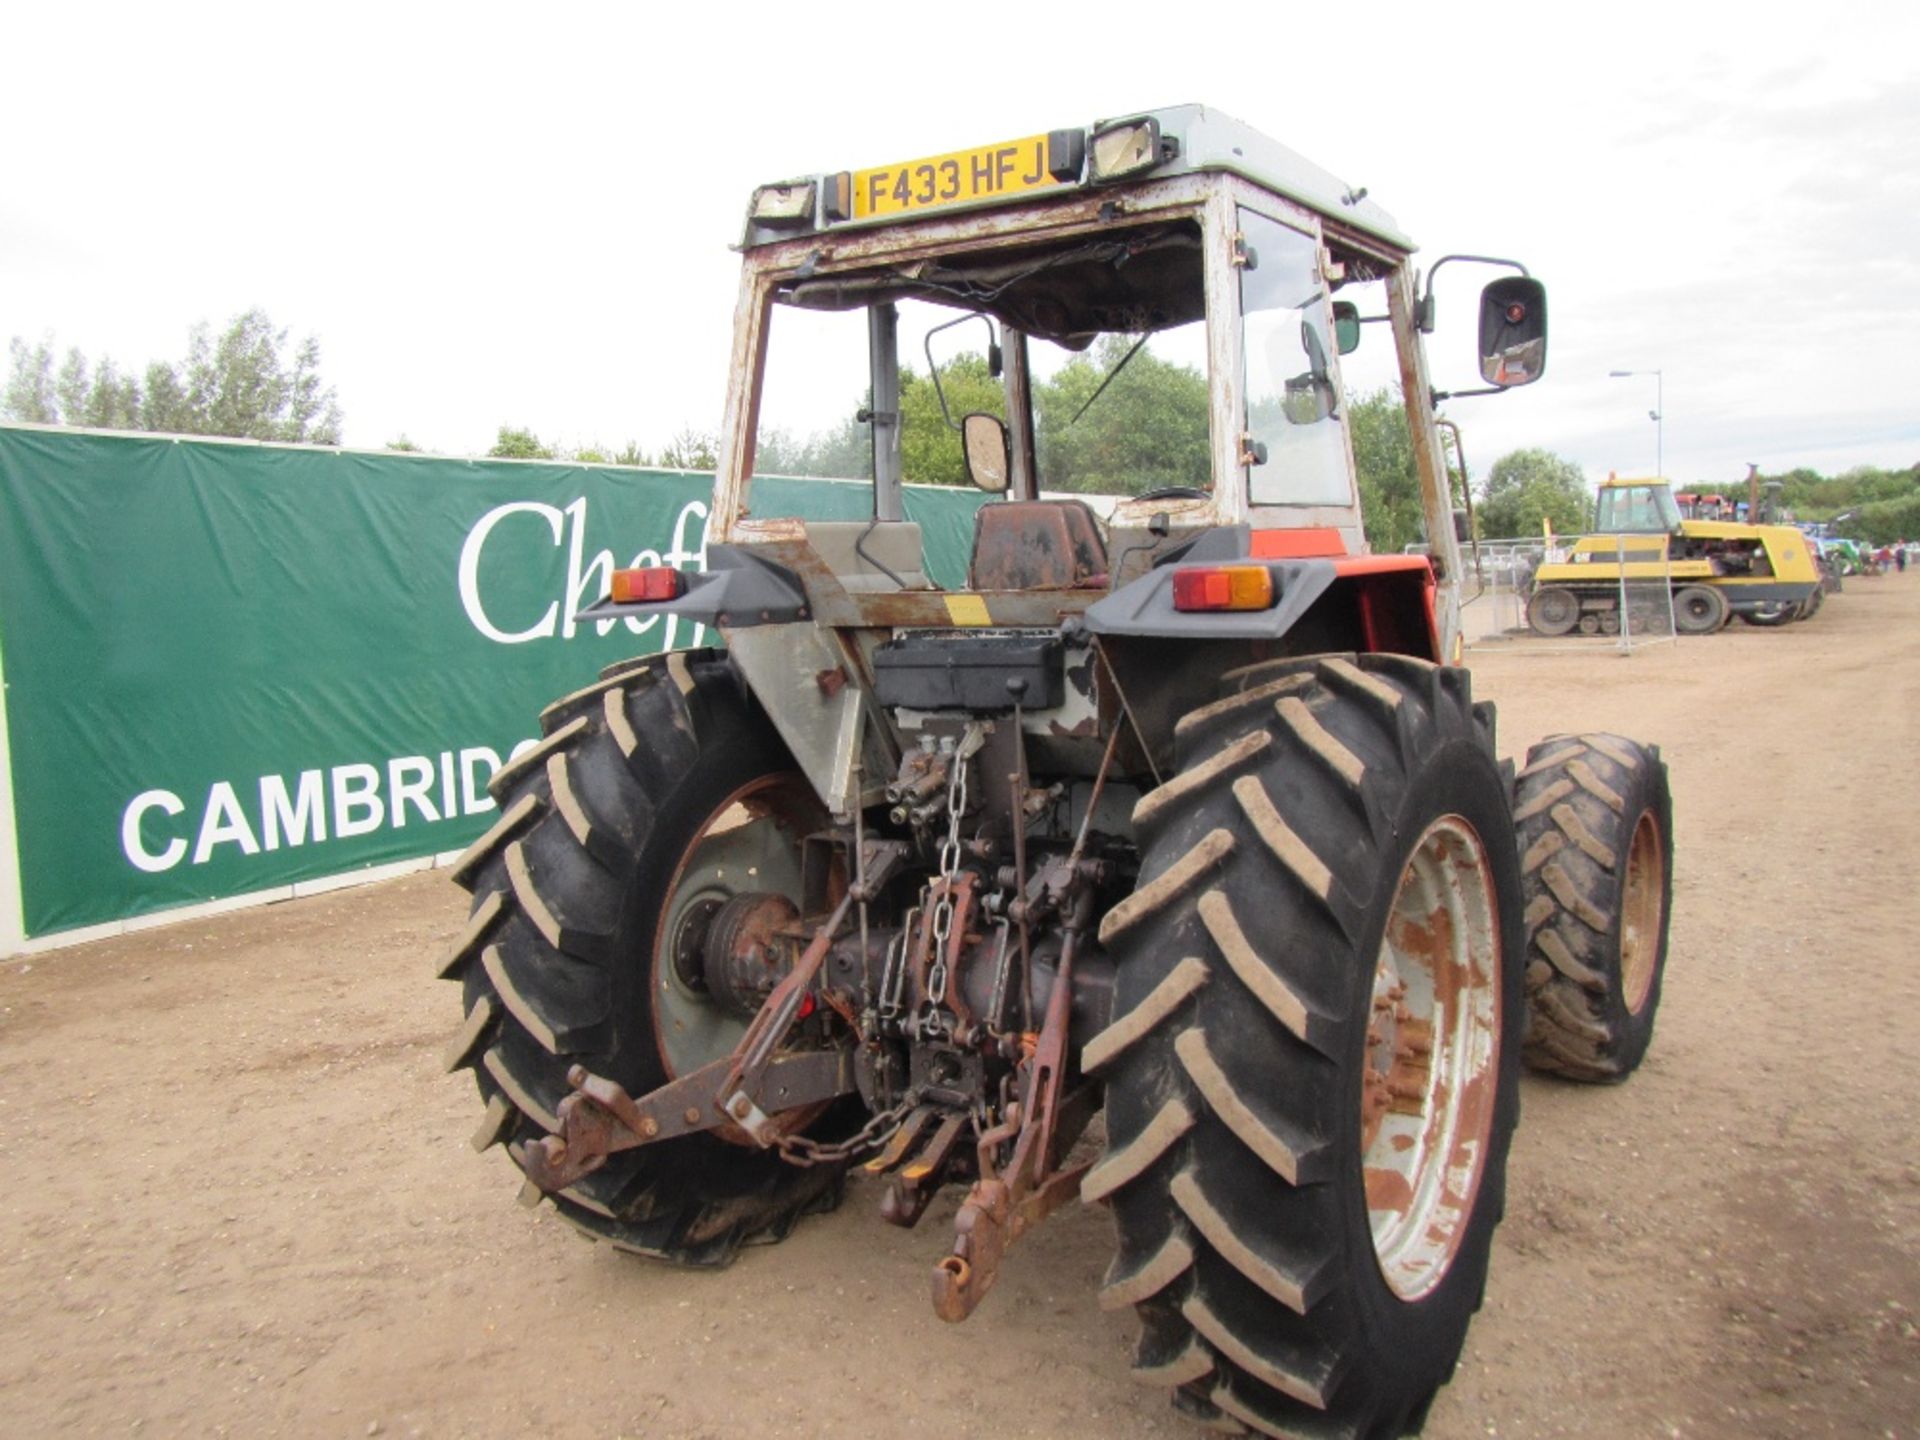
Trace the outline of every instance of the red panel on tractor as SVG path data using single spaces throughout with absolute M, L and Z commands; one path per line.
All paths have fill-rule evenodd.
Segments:
M 1250 538 L 1250 558 L 1261 559 L 1331 558 L 1347 556 L 1347 550 L 1339 531 L 1330 527 L 1288 529 L 1254 529 Z

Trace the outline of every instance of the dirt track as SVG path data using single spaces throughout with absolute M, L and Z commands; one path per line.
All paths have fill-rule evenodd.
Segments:
M 874 1189 L 856 1185 L 846 1207 L 717 1275 L 665 1270 L 580 1241 L 550 1211 L 517 1208 L 509 1161 L 465 1146 L 479 1112 L 470 1081 L 440 1076 L 436 1057 L 459 1003 L 429 972 L 464 915 L 463 897 L 436 874 L 0 964 L 0 1433 L 650 1436 L 1185 1436 L 1201 1434 L 1125 1377 L 1133 1323 L 1093 1304 L 1110 1248 L 1106 1215 L 1072 1206 L 1022 1249 L 979 1317 L 955 1329 L 929 1313 L 928 1270 L 950 1240 L 951 1198 L 908 1233 L 877 1221 Z M 1653 1054 L 1631 1085 L 1598 1091 L 1530 1078 L 1486 1305 L 1428 1436 L 1920 1436 L 1920 975 L 1909 940 L 1920 847 L 1920 580 L 1855 581 L 1811 623 L 1776 632 L 1733 630 L 1624 659 L 1504 654 L 1477 659 L 1477 693 L 1498 700 L 1507 754 L 1561 728 L 1611 728 L 1661 742 L 1675 777 L 1677 896 L 1666 995 Z

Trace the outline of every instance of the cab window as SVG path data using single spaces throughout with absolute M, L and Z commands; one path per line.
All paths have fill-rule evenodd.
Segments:
M 1330 324 L 1327 286 L 1321 273 L 1318 243 L 1313 237 L 1254 212 L 1241 209 L 1238 220 L 1249 260 L 1240 271 L 1247 433 L 1266 458 L 1250 468 L 1250 499 L 1256 505 L 1344 506 L 1354 503 L 1335 341 Z

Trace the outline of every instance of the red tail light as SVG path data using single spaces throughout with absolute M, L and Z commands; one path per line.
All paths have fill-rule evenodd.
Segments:
M 641 603 L 671 600 L 686 592 L 685 576 L 675 568 L 663 566 L 650 566 L 613 571 L 611 583 L 611 599 L 617 603 Z
M 1271 608 L 1275 595 L 1271 570 L 1262 565 L 1220 565 L 1184 568 L 1175 572 L 1173 580 L 1173 604 L 1177 612 L 1255 610 Z

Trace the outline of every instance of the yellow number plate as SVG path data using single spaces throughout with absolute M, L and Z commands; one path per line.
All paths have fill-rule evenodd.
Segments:
M 852 181 L 854 219 L 913 213 L 958 204 L 1015 198 L 1027 193 L 1062 188 L 1064 182 L 1055 179 L 1047 169 L 1047 136 L 1042 135 L 854 173 Z

